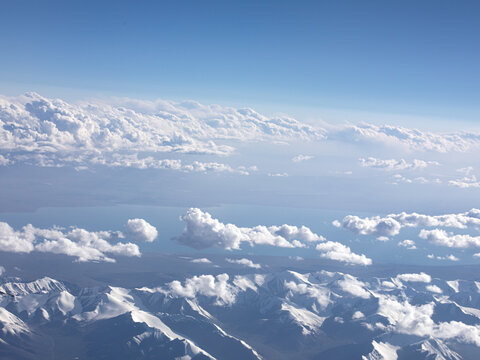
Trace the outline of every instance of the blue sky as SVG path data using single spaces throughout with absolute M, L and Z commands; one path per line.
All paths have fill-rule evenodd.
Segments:
M 300 2 L 288 1 L 141 1 L 9 1 L 3 2 L 0 14 L 0 46 L 3 52 L 0 61 L 1 92 L 14 95 L 32 90 L 51 96 L 76 97 L 99 95 L 129 96 L 146 98 L 191 99 L 287 112 L 296 108 L 325 109 L 329 108 L 380 113 L 396 113 L 463 120 L 475 120 L 479 113 L 478 99 L 480 91 L 479 71 L 480 53 L 478 40 L 480 3 L 473 1 L 407 1 L 397 2 L 375 1 L 304 1 Z
M 26 224 L 49 228 L 58 225 L 121 231 L 126 220 L 143 217 L 159 229 L 158 242 L 139 247 L 164 251 L 181 248 L 250 251 L 253 244 L 282 249 L 364 265 L 368 256 L 382 262 L 385 254 L 396 254 L 401 262 L 480 262 L 480 198 L 479 47 L 478 43 L 480 6 L 477 2 L 409 1 L 238 2 L 197 0 L 152 2 L 26 1 L 4 2 L 0 11 L 0 199 L 0 234 L 12 241 L 0 246 L 0 250 L 18 252 L 48 251 L 79 255 L 78 235 L 71 233 L 70 242 L 47 243 L 29 233 L 44 234 L 43 229 L 23 228 Z M 122 246 L 108 247 L 104 242 L 122 238 L 112 233 L 101 233 L 88 251 L 97 260 L 99 248 L 118 253 Z M 100 206 L 112 213 L 113 225 L 103 215 L 92 218 L 91 208 Z M 46 210 L 46 222 L 39 223 L 31 212 Z M 135 206 L 153 206 L 152 213 L 136 214 Z M 81 208 L 60 217 L 51 209 Z M 294 228 L 287 225 L 306 226 L 324 239 Z M 135 244 L 126 248 L 131 256 L 138 256 Z M 125 206 L 121 216 L 110 208 Z M 138 223 L 146 234 L 151 232 L 146 224 Z M 212 229 L 204 236 L 197 236 L 204 229 Z M 319 248 L 313 242 L 327 240 Z M 232 208 L 233 216 L 222 216 Z M 182 239 L 172 245 L 171 237 Z M 78 222 L 85 217 L 90 224 Z

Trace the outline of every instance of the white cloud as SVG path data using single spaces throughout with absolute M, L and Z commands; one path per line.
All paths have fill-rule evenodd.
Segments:
M 410 162 L 403 159 L 398 160 L 396 159 L 385 159 L 385 160 L 372 157 L 366 158 L 360 158 L 359 160 L 362 167 L 374 168 L 386 170 L 390 171 L 409 170 L 414 170 L 423 169 L 429 166 L 435 165 L 439 165 L 439 163 L 435 161 L 427 161 L 416 159 L 414 159 Z
M 401 281 L 404 282 L 419 282 L 430 283 L 431 281 L 431 276 L 425 273 L 421 272 L 422 273 L 410 273 L 400 274 L 396 276 L 396 279 Z
M 353 315 L 352 314 L 352 319 L 355 320 L 357 320 L 365 318 L 365 315 L 360 311 L 355 311 Z
M 418 306 L 412 305 L 407 301 L 400 302 L 392 296 L 385 296 L 383 295 L 379 297 L 379 308 L 378 313 L 388 318 L 390 324 L 388 330 L 404 334 L 443 339 L 455 339 L 461 342 L 470 343 L 480 347 L 480 327 L 469 325 L 456 321 L 436 323 L 431 319 L 434 313 L 434 303 L 429 303 Z
M 210 275 L 201 275 L 186 279 L 184 285 L 180 282 L 176 280 L 168 284 L 169 290 L 169 294 L 180 297 L 194 298 L 198 295 L 201 295 L 209 297 L 215 297 L 218 305 L 226 304 L 226 305 L 234 303 L 238 289 L 230 284 L 228 283 L 229 277 L 227 274 L 220 274 L 216 276 Z
M 294 294 L 306 295 L 311 298 L 315 299 L 322 309 L 324 309 L 331 303 L 330 296 L 330 290 L 325 287 L 317 285 L 319 284 L 301 283 L 297 283 L 293 281 L 285 281 L 284 284 L 286 289 L 290 290 Z
M 245 258 L 239 259 L 234 259 L 226 258 L 225 260 L 230 263 L 242 265 L 251 268 L 258 269 L 262 268 L 260 264 L 253 263 L 253 261 Z
M 419 234 L 419 237 L 437 245 L 444 246 L 452 248 L 461 248 L 480 247 L 480 236 L 473 236 L 466 234 L 459 234 L 447 233 L 445 230 L 439 229 L 428 230 L 422 229 Z
M 0 251 L 29 253 L 33 251 L 46 252 L 58 254 L 63 254 L 76 257 L 79 262 L 90 261 L 100 261 L 115 262 L 111 255 L 134 256 L 141 256 L 138 245 L 131 243 L 113 242 L 124 236 L 119 232 L 106 231 L 92 232 L 78 228 L 74 228 L 69 231 L 64 231 L 58 228 L 46 229 L 37 228 L 31 225 L 24 226 L 20 231 L 16 231 L 6 223 L 0 221 Z
M 219 173 L 223 172 L 244 175 L 249 175 L 251 171 L 256 171 L 256 167 L 253 166 L 249 167 L 241 166 L 234 168 L 227 164 L 216 162 L 206 162 L 194 161 L 191 163 L 187 164 L 178 159 L 156 159 L 152 156 L 139 157 L 138 154 L 120 154 L 114 153 L 109 158 L 95 157 L 90 160 L 90 163 L 94 165 L 102 165 L 110 167 L 126 167 L 142 169 L 157 169 L 181 171 L 187 173 L 195 172 L 200 173 L 206 173 L 208 172 Z
M 475 175 L 470 175 L 472 176 L 467 176 L 459 179 L 451 180 L 449 181 L 449 185 L 465 189 L 468 188 L 480 188 L 480 181 L 478 181 Z
M 372 265 L 372 260 L 368 258 L 363 254 L 357 254 L 352 252 L 350 248 L 340 243 L 331 241 L 320 243 L 316 246 L 316 250 L 321 251 L 321 257 L 333 260 L 344 262 L 351 264 L 366 265 Z
M 337 285 L 344 291 L 350 294 L 361 298 L 366 299 L 370 298 L 371 294 L 366 289 L 367 284 L 350 275 L 345 274 L 343 279 L 337 281 Z
M 156 228 L 143 219 L 135 218 L 137 219 L 128 219 L 126 226 L 126 234 L 132 237 L 136 241 L 148 242 L 152 242 L 158 237 L 158 232 Z
M 334 140 L 350 142 L 360 142 L 379 143 L 390 147 L 395 146 L 410 150 L 425 151 L 434 151 L 444 153 L 455 151 L 458 152 L 463 152 L 480 146 L 480 134 L 476 133 L 459 132 L 455 133 L 437 133 L 429 132 L 392 125 L 378 125 L 364 123 L 360 124 L 351 124 L 336 126 L 329 126 L 328 138 Z
M 363 235 L 392 236 L 396 235 L 399 233 L 402 226 L 398 221 L 393 218 L 388 217 L 384 218 L 377 217 L 367 218 L 361 218 L 357 216 L 351 215 L 347 215 L 343 220 L 341 224 L 342 227 L 355 233 Z
M 414 241 L 406 239 L 400 242 L 398 242 L 398 246 L 401 246 L 407 248 L 409 250 L 413 250 L 417 249 L 417 248 Z
M 308 155 L 306 155 L 300 154 L 292 158 L 292 161 L 295 162 L 300 162 L 309 160 L 315 157 L 314 156 Z
M 390 214 L 384 217 L 377 216 L 361 218 L 357 216 L 351 215 L 345 216 L 341 223 L 336 219 L 332 224 L 337 227 L 342 227 L 357 234 L 364 235 L 389 236 L 394 236 L 398 234 L 403 227 L 450 227 L 464 229 L 470 227 L 480 227 L 480 210 L 474 208 L 466 212 L 455 214 L 449 214 L 433 216 L 415 213 L 408 213 L 404 212 L 396 214 Z
M 428 178 L 422 177 L 408 178 L 400 174 L 397 174 L 393 175 L 393 180 L 392 184 L 394 185 L 398 185 L 399 183 L 403 183 L 414 184 L 412 183 L 421 184 L 440 184 L 441 180 L 437 178 Z
M 436 256 L 433 254 L 429 254 L 428 253 L 427 258 L 431 259 L 444 260 L 455 261 L 459 261 L 459 258 L 455 256 L 452 254 L 445 256 Z
M 25 226 L 21 231 L 15 231 L 9 224 L 4 222 L 0 222 L 0 250 L 8 252 L 25 252 L 27 253 L 33 251 L 34 248 L 33 243 L 35 239 L 35 234 L 33 226 L 29 225 Z
M 305 226 L 299 227 L 289 225 L 273 226 L 268 227 L 260 225 L 251 228 L 241 227 L 231 224 L 225 224 L 214 218 L 208 213 L 196 208 L 192 208 L 180 219 L 186 223 L 185 229 L 181 235 L 175 239 L 182 244 L 198 249 L 213 247 L 229 250 L 238 250 L 243 242 L 252 245 L 266 245 L 290 248 L 297 247 L 303 247 L 305 242 L 323 241 L 324 238 L 315 234 Z
M 288 173 L 284 172 L 285 173 L 268 173 L 268 176 L 273 177 L 287 177 L 289 176 Z
M 441 288 L 435 285 L 427 285 L 426 288 L 429 291 L 435 293 L 441 294 L 442 292 Z
M 195 263 L 200 263 L 211 264 L 212 262 L 207 258 L 196 258 L 198 259 L 194 259 L 190 260 L 190 262 Z
M 231 146 L 218 144 L 219 140 L 253 141 L 270 141 L 302 139 L 311 140 L 324 138 L 324 131 L 302 123 L 288 117 L 265 117 L 250 109 L 236 109 L 213 105 L 207 106 L 192 101 L 172 102 L 159 100 L 154 102 L 141 101 L 129 99 L 113 99 L 108 102 L 70 103 L 56 99 L 49 99 L 33 93 L 29 93 L 22 96 L 10 97 L 0 96 L 0 149 L 3 165 L 19 162 L 43 166 L 61 166 L 65 165 L 84 166 L 99 164 L 114 166 L 153 166 L 162 167 L 163 164 L 147 157 L 163 153 L 175 153 L 229 155 L 235 149 Z M 147 154 L 137 158 L 137 154 Z

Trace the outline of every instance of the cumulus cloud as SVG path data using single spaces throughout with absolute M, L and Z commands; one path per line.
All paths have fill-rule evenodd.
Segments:
M 337 285 L 344 291 L 350 294 L 361 298 L 366 299 L 370 298 L 371 294 L 366 288 L 367 284 L 348 274 L 346 274 L 343 278 L 337 281 Z
M 215 297 L 217 305 L 228 305 L 234 303 L 238 289 L 234 286 L 228 283 L 229 277 L 227 274 L 220 274 L 216 276 L 210 275 L 201 275 L 186 279 L 183 285 L 180 281 L 174 281 L 168 284 L 169 290 L 169 294 L 179 297 L 195 298 L 197 295 L 201 295 L 209 297 Z
M 180 218 L 186 225 L 182 234 L 175 238 L 179 243 L 198 249 L 202 249 L 211 247 L 220 248 L 228 250 L 238 250 L 243 243 L 251 245 L 266 245 L 289 248 L 300 247 L 304 247 L 306 243 L 310 242 L 323 241 L 324 238 L 314 233 L 308 228 L 304 226 L 298 227 L 289 225 L 273 226 L 268 227 L 260 225 L 251 228 L 243 227 L 238 227 L 233 224 L 225 224 L 214 218 L 208 213 L 196 208 L 191 208 Z
M 324 309 L 331 303 L 330 296 L 330 290 L 326 287 L 317 284 L 307 283 L 297 283 L 293 281 L 285 281 L 284 284 L 286 289 L 287 289 L 294 294 L 306 295 L 307 297 L 315 299 L 322 309 Z
M 230 263 L 234 264 L 238 264 L 243 266 L 256 269 L 260 269 L 262 265 L 258 264 L 252 262 L 254 261 L 245 258 L 237 259 L 226 258 L 225 260 Z
M 413 250 L 417 249 L 417 248 L 414 241 L 406 239 L 400 242 L 398 242 L 398 246 L 404 247 L 409 250 Z
M 378 314 L 385 316 L 388 320 L 390 324 L 388 330 L 404 334 L 443 339 L 455 339 L 461 342 L 470 343 L 480 347 L 480 327 L 465 324 L 461 322 L 455 321 L 436 323 L 431 319 L 434 313 L 434 303 L 428 303 L 423 305 L 417 306 L 411 304 L 407 301 L 398 301 L 395 297 L 383 295 L 379 297 L 379 307 Z
M 453 180 L 450 180 L 448 184 L 451 186 L 453 186 L 465 189 L 468 188 L 480 188 L 480 181 L 478 181 L 475 175 L 470 175 L 472 176 L 468 176 L 461 178 Z
M 404 282 L 419 282 L 430 283 L 431 281 L 431 276 L 425 273 L 421 272 L 422 273 L 410 273 L 400 274 L 396 276 L 396 279 L 401 281 Z
M 57 99 L 49 99 L 34 93 L 29 93 L 18 97 L 10 97 L 0 96 L 0 150 L 2 158 L 0 162 L 4 165 L 18 162 L 44 166 L 61 166 L 65 165 L 86 166 L 97 164 L 120 166 L 163 166 L 150 159 L 133 161 L 130 157 L 138 154 L 179 153 L 196 154 L 229 155 L 234 149 L 231 145 L 218 145 L 218 140 L 232 139 L 239 141 L 250 141 L 306 139 L 312 140 L 324 138 L 324 131 L 302 123 L 286 116 L 276 117 L 266 117 L 250 109 L 238 109 L 223 107 L 216 105 L 203 105 L 192 101 L 176 102 L 162 101 L 148 102 L 129 99 L 113 99 L 108 102 L 70 103 Z
M 128 219 L 126 226 L 126 234 L 131 237 L 136 241 L 147 242 L 152 242 L 158 237 L 158 232 L 156 228 L 143 219 L 135 218 L 137 219 Z
M 308 155 L 306 155 L 300 154 L 292 158 L 292 161 L 295 162 L 300 162 L 309 160 L 315 157 L 314 156 Z
M 337 227 L 341 227 L 345 229 L 361 235 L 390 236 L 394 236 L 398 234 L 403 227 L 449 227 L 463 229 L 470 227 L 480 227 L 480 210 L 474 208 L 466 212 L 454 214 L 449 214 L 432 216 L 423 214 L 402 212 L 397 214 L 390 214 L 384 217 L 377 216 L 361 218 L 357 216 L 351 215 L 345 216 L 342 222 L 335 220 L 332 224 Z
M 433 254 L 429 254 L 426 256 L 430 259 L 444 260 L 455 261 L 459 261 L 459 258 L 455 256 L 452 254 L 445 256 L 436 256 Z
M 368 258 L 363 254 L 357 254 L 352 252 L 350 248 L 340 243 L 331 241 L 320 243 L 316 246 L 316 250 L 321 252 L 321 257 L 329 259 L 343 262 L 351 264 L 366 265 L 372 265 L 372 259 Z
M 396 219 L 390 217 L 382 218 L 378 217 L 366 218 L 361 218 L 357 216 L 353 215 L 347 215 L 340 224 L 338 221 L 334 225 L 338 226 L 339 224 L 345 229 L 349 230 L 357 234 L 366 235 L 370 235 L 385 236 L 387 237 L 396 235 L 399 233 L 402 226 Z
M 463 248 L 480 247 L 480 236 L 473 236 L 466 234 L 454 234 L 446 231 L 442 229 L 438 229 L 428 230 L 422 229 L 419 234 L 419 237 L 437 245 L 444 246 L 452 248 Z
M 191 208 L 180 219 L 185 222 L 185 227 L 181 235 L 173 239 L 180 243 L 197 249 L 201 249 L 213 247 L 228 250 L 239 250 L 244 243 L 251 246 L 260 245 L 267 245 L 288 248 L 302 248 L 318 242 L 316 249 L 321 252 L 321 257 L 352 264 L 370 265 L 373 261 L 364 255 L 354 254 L 349 247 L 337 242 L 328 241 L 322 236 L 315 234 L 307 227 L 303 226 L 299 227 L 285 224 L 278 226 L 266 226 L 260 225 L 253 227 L 239 227 L 233 224 L 225 224 L 214 218 L 208 213 L 196 208 Z
M 380 159 L 372 157 L 366 158 L 360 158 L 359 161 L 362 167 L 374 168 L 391 171 L 408 170 L 414 170 L 423 169 L 428 166 L 435 165 L 439 165 L 439 163 L 435 161 L 427 161 L 416 159 L 414 159 L 410 162 L 403 159 Z
M 68 255 L 77 258 L 77 261 L 83 262 L 88 261 L 98 261 L 115 262 L 111 255 L 132 256 L 140 256 L 141 254 L 137 245 L 132 243 L 123 243 L 116 241 L 123 237 L 123 233 L 108 231 L 90 232 L 84 229 L 74 228 L 68 231 L 58 228 L 45 229 L 37 228 L 31 225 L 26 225 L 20 230 L 14 230 L 8 223 L 0 222 L 0 251 L 10 252 L 29 253 L 34 251 Z

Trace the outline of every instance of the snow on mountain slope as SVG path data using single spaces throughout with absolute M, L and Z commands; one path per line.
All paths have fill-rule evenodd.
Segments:
M 88 349 L 87 353 L 77 353 L 86 358 L 102 357 L 134 358 L 140 354 L 162 353 L 165 358 L 213 359 L 249 359 L 330 358 L 334 355 L 370 360 L 377 359 L 473 359 L 471 353 L 480 355 L 480 308 L 477 298 L 479 294 L 476 281 L 455 280 L 454 290 L 451 282 L 421 274 L 406 274 L 388 278 L 362 278 L 338 272 L 334 273 L 322 271 L 302 274 L 294 271 L 283 271 L 266 275 L 250 274 L 230 276 L 226 274 L 196 276 L 179 281 L 159 284 L 154 288 L 145 287 L 132 289 L 110 286 L 79 288 L 48 278 L 26 283 L 19 282 L 0 284 L 0 323 L 2 327 L 0 348 L 11 349 L 13 337 L 23 347 L 28 346 L 20 340 L 34 331 L 55 344 L 58 331 L 63 333 L 81 349 Z
M 19 335 L 31 333 L 29 327 L 20 319 L 16 316 L 0 306 L 0 321 L 1 331 L 3 335 Z
M 366 356 L 362 356 L 362 360 L 398 360 L 397 351 L 399 347 L 391 345 L 392 344 L 373 341 L 372 343 L 374 350 Z

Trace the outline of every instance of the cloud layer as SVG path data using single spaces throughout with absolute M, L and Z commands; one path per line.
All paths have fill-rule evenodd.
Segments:
M 66 165 L 85 166 L 94 165 L 148 167 L 162 168 L 169 165 L 158 160 L 158 154 L 171 153 L 229 155 L 234 149 L 231 145 L 218 145 L 218 140 L 252 141 L 324 138 L 322 131 L 287 117 L 265 117 L 250 109 L 234 109 L 214 105 L 206 106 L 192 101 L 182 102 L 173 102 L 163 101 L 149 102 L 127 99 L 118 99 L 107 102 L 96 102 L 72 104 L 58 99 L 49 99 L 34 93 L 29 93 L 15 98 L 0 96 L 0 165 L 24 163 L 42 166 L 62 166 Z
M 300 141 L 339 141 L 351 144 L 365 142 L 381 143 L 387 147 L 398 146 L 415 151 L 433 151 L 442 153 L 471 150 L 480 146 L 480 134 L 463 132 L 446 134 L 428 132 L 389 125 L 358 124 L 334 125 L 325 124 L 324 128 L 309 125 L 287 116 L 264 116 L 251 109 L 238 109 L 213 105 L 205 105 L 192 101 L 175 102 L 162 100 L 146 101 L 131 99 L 117 99 L 72 103 L 57 99 L 50 99 L 34 93 L 28 93 L 21 96 L 13 97 L 0 96 L 0 166 L 7 166 L 18 163 L 40 166 L 64 166 L 87 167 L 100 165 L 143 168 L 180 169 L 186 171 L 197 171 L 203 167 L 215 167 L 224 171 L 241 171 L 221 162 L 175 163 L 179 159 L 173 159 L 171 154 L 186 154 L 224 156 L 232 154 L 239 143 L 264 142 L 274 143 Z M 384 160 L 371 157 L 359 160 L 363 166 L 394 170 L 419 169 L 438 163 L 432 161 L 416 160 L 411 161 L 390 159 Z M 291 159 L 295 162 L 311 159 L 314 155 L 299 154 Z
M 414 170 L 423 169 L 428 166 L 435 165 L 439 165 L 439 163 L 434 161 L 428 161 L 413 159 L 410 163 L 403 159 L 398 160 L 396 159 L 387 159 L 385 160 L 372 157 L 362 158 L 359 159 L 361 167 L 374 168 L 391 171 L 408 170 Z

